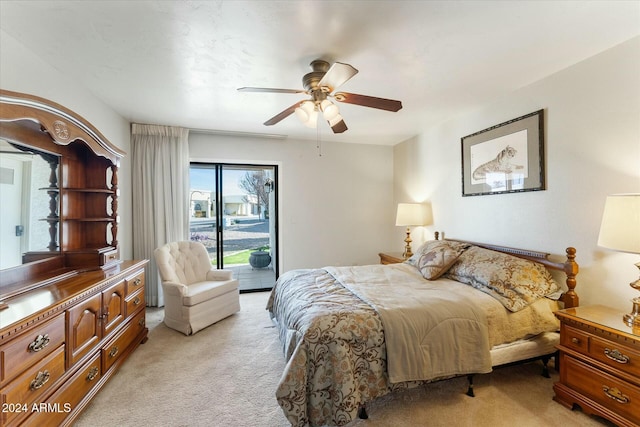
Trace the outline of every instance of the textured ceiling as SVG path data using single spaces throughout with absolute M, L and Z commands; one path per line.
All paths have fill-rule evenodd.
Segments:
M 277 134 L 297 138 L 331 140 L 360 143 L 397 144 L 454 115 L 480 107 L 518 89 L 640 34 L 640 1 L 202 1 L 1 1 L 0 6 L 0 28 L 61 72 L 68 74 L 129 121 L 181 126 L 194 129 Z M 341 87 L 343 91 L 401 100 L 405 108 L 394 113 L 340 103 L 341 112 L 350 130 L 335 136 L 323 121 L 316 130 L 302 126 L 295 114 L 268 128 L 261 123 L 305 97 L 301 94 L 239 93 L 238 87 L 254 86 L 302 89 L 302 76 L 310 71 L 309 62 L 317 58 L 348 63 L 361 71 Z

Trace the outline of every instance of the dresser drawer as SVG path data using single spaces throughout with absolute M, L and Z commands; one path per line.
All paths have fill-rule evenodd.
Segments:
M 636 378 L 640 378 L 640 359 L 640 352 L 630 348 L 608 340 L 597 337 L 590 337 L 589 355 L 595 359 L 615 368 L 630 374 Z M 640 379 L 637 382 L 640 386 Z
M 634 385 L 599 370 L 570 356 L 564 355 L 561 362 L 561 367 L 564 363 L 563 383 L 590 399 L 602 405 L 612 409 L 618 414 L 622 415 L 626 418 L 640 424 L 640 387 Z
M 64 314 L 61 314 L 34 329 L 30 332 L 23 334 L 19 337 L 0 347 L 0 387 L 6 384 L 29 367 L 57 349 L 63 343 L 65 338 L 64 329 L 65 321 Z
M 28 425 L 41 427 L 50 426 L 59 426 L 71 410 L 75 410 L 80 402 L 86 397 L 99 381 L 101 377 L 100 364 L 101 353 L 99 352 L 65 383 L 65 387 L 60 389 L 46 401 L 46 410 L 33 413 L 27 421 Z
M 51 388 L 50 387 L 65 373 L 64 349 L 63 345 L 11 382 L 0 392 L 3 395 L 1 400 L 9 405 L 15 404 L 20 405 L 26 405 L 30 410 L 32 403 L 40 403 L 36 400 Z M 6 422 L 9 423 L 17 413 L 8 413 Z
M 144 289 L 143 287 L 132 295 L 128 296 L 125 302 L 126 304 L 126 316 L 128 317 L 140 309 L 145 305 Z
M 128 296 L 133 294 L 139 289 L 144 288 L 144 270 L 140 270 L 134 275 L 129 277 L 125 280 L 126 284 L 126 295 Z
M 589 343 L 590 335 L 580 330 L 567 325 L 563 323 L 561 326 L 561 345 L 572 349 L 580 352 L 587 355 L 589 348 Z
M 130 323 L 107 344 L 102 349 L 102 373 L 104 374 L 119 358 L 122 354 L 126 353 L 127 349 L 135 339 L 145 328 L 145 311 L 141 310 L 130 322 Z

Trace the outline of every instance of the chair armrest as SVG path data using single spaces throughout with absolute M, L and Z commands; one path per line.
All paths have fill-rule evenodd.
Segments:
M 184 296 L 185 292 L 186 292 L 187 286 L 181 283 L 174 282 L 168 281 L 163 281 L 162 284 L 165 295 L 176 296 L 180 296 L 180 297 Z
M 207 272 L 207 280 L 216 281 L 231 280 L 232 278 L 233 272 L 230 270 L 225 270 L 213 269 Z

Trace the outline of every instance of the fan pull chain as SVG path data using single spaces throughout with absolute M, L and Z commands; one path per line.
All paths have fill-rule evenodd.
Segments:
M 321 157 L 322 157 L 322 146 L 320 134 L 320 127 L 318 126 L 316 127 L 317 135 L 317 143 L 316 147 L 318 151 L 318 156 Z

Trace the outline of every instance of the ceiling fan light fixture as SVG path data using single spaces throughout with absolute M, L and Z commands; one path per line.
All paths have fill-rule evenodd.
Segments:
M 330 121 L 334 119 L 338 114 L 339 116 L 339 111 L 338 107 L 329 100 L 327 99 L 326 99 L 321 102 L 320 107 L 323 113 L 325 120 Z
M 306 126 L 310 128 L 315 128 L 317 127 L 317 123 L 318 111 L 314 110 L 312 110 L 309 114 L 309 119 L 302 123 Z
M 318 115 L 321 112 L 325 121 L 329 123 L 334 134 L 344 133 L 348 129 L 342 117 L 337 102 L 395 112 L 403 108 L 401 101 L 345 92 L 333 92 L 358 73 L 357 69 L 348 64 L 336 62 L 331 65 L 325 60 L 315 60 L 310 63 L 313 72 L 305 74 L 302 80 L 304 90 L 275 88 L 251 87 L 242 87 L 237 91 L 250 92 L 289 93 L 294 94 L 304 93 L 310 97 L 305 100 L 300 100 L 263 123 L 267 126 L 272 126 L 295 113 L 304 125 L 311 128 L 317 128 Z
M 311 114 L 315 109 L 315 104 L 311 101 L 308 100 L 301 103 L 299 107 L 294 110 L 296 114 L 302 123 L 305 123 L 311 119 Z

